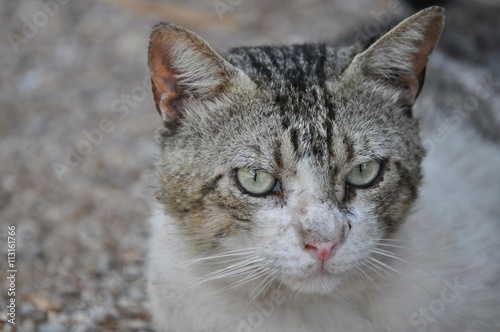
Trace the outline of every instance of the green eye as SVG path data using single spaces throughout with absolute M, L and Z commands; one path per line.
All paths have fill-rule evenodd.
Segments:
M 239 184 L 248 194 L 255 196 L 263 196 L 275 192 L 279 189 L 279 183 L 276 178 L 272 174 L 262 170 L 254 169 L 243 168 L 237 170 L 236 177 Z
M 347 183 L 355 187 L 362 188 L 366 188 L 374 184 L 378 178 L 381 172 L 382 168 L 381 161 L 373 160 L 368 162 L 359 164 L 355 168 L 351 170 L 347 177 Z

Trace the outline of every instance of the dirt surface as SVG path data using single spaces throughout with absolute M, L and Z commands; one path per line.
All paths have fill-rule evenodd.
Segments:
M 153 106 L 146 66 L 146 49 L 151 26 L 158 21 L 173 21 L 196 31 L 218 49 L 244 44 L 333 40 L 347 34 L 357 34 L 360 39 L 367 30 L 372 31 L 387 17 L 394 19 L 405 15 L 405 9 L 385 0 L 305 1 L 224 0 L 208 1 L 67 0 L 19 1 L 0 2 L 0 111 L 0 250 L 0 331 L 19 331 L 151 331 L 144 277 L 148 232 L 148 200 L 151 195 L 149 186 L 156 149 L 153 138 L 155 130 L 161 123 Z M 7 322 L 6 307 L 10 303 L 7 260 L 8 226 L 15 226 L 15 326 Z

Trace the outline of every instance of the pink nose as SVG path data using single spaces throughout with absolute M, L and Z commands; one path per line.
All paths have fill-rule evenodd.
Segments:
M 305 249 L 314 253 L 318 259 L 322 261 L 323 262 L 327 260 L 331 255 L 332 251 L 336 246 L 338 242 L 331 241 L 329 242 L 319 243 L 309 244 L 305 244 L 304 247 Z

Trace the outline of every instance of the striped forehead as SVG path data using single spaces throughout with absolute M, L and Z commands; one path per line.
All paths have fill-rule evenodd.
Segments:
M 231 50 L 230 62 L 243 69 L 251 78 L 268 81 L 278 86 L 282 83 L 290 84 L 302 90 L 309 86 L 314 84 L 323 85 L 326 78 L 325 73 L 325 63 L 327 56 L 327 47 L 323 44 L 305 44 L 301 45 L 296 45 L 273 47 L 269 46 L 249 47 L 242 47 Z
M 273 96 L 275 107 L 279 110 L 282 127 L 289 132 L 290 138 L 294 149 L 300 155 L 312 153 L 324 155 L 330 126 L 329 122 L 335 119 L 335 107 L 332 102 L 332 97 L 326 89 L 326 82 L 332 78 L 325 64 L 328 56 L 325 44 L 305 44 L 276 47 L 267 46 L 238 48 L 232 50 L 229 59 L 232 63 L 240 68 L 254 81 Z
M 268 95 L 272 95 L 273 107 L 279 111 L 278 119 L 297 158 L 312 157 L 321 164 L 330 164 L 332 159 L 344 153 L 337 148 L 340 146 L 349 151 L 348 156 L 352 155 L 352 142 L 347 135 L 340 135 L 336 121 L 337 106 L 334 97 L 328 87 L 336 82 L 343 71 L 347 67 L 358 50 L 354 49 L 336 48 L 322 44 L 303 44 L 299 45 L 244 47 L 236 48 L 231 50 L 227 57 L 230 62 L 244 71 Z
M 267 46 L 238 48 L 231 51 L 230 61 L 244 71 L 256 82 L 272 92 L 278 105 L 287 107 L 297 106 L 296 113 L 308 111 L 312 108 L 322 107 L 327 109 L 331 108 L 329 104 L 330 99 L 326 92 L 326 80 L 333 80 L 332 75 L 325 64 L 329 55 L 325 44 L 305 44 L 303 45 L 296 45 L 276 47 Z

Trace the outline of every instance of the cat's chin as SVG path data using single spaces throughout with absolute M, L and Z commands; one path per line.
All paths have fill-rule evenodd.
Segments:
M 328 294 L 334 291 L 342 282 L 342 277 L 339 275 L 323 272 L 318 272 L 316 273 L 301 277 L 289 278 L 283 281 L 288 287 L 295 291 L 311 294 Z

